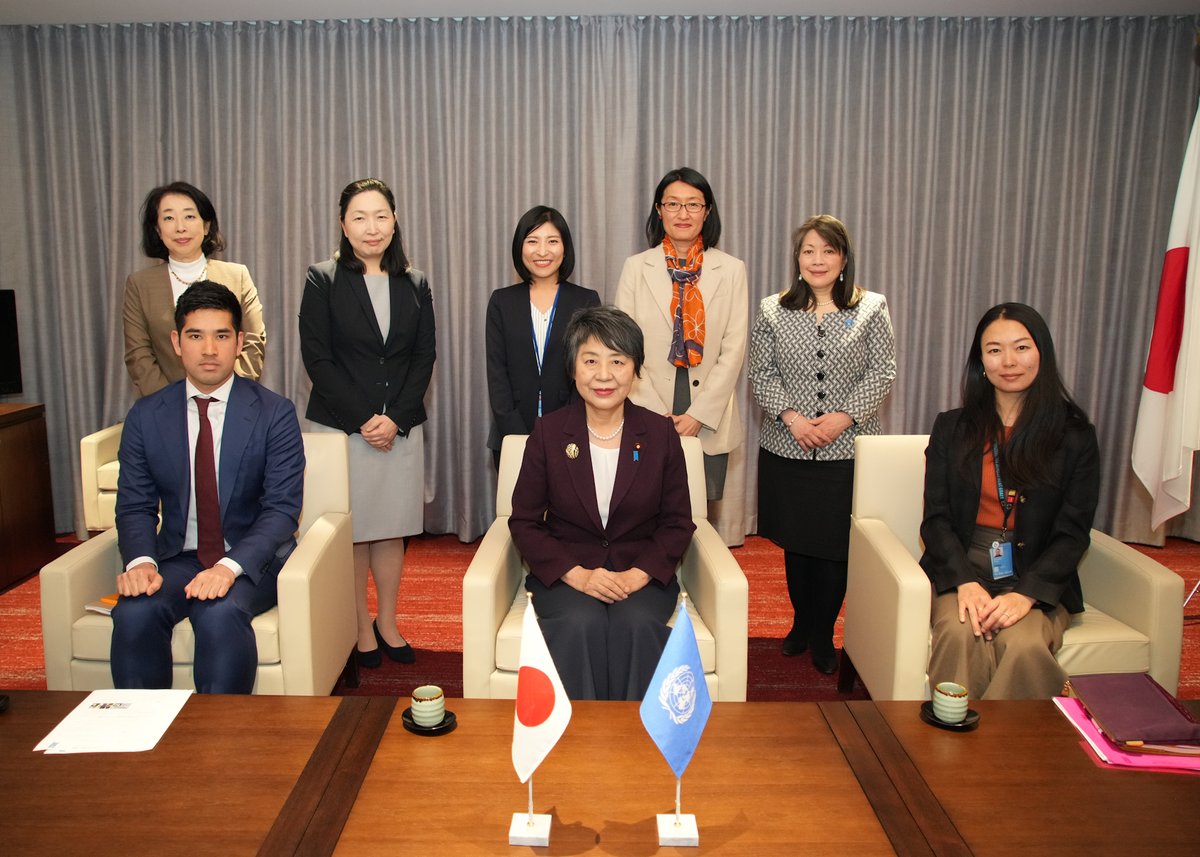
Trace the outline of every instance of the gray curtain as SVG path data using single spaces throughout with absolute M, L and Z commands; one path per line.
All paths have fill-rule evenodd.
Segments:
M 494 480 L 485 441 L 489 419 L 481 344 L 487 293 L 514 280 L 507 250 L 515 220 L 531 204 L 550 203 L 565 212 L 577 244 L 576 280 L 611 299 L 623 258 L 644 248 L 642 228 L 658 176 L 681 163 L 699 168 L 714 185 L 725 229 L 719 245 L 749 265 L 752 305 L 788 283 L 790 231 L 810 213 L 833 212 L 846 221 L 857 245 L 860 283 L 888 296 L 898 340 L 899 378 L 883 413 L 886 431 L 927 432 L 935 412 L 954 405 L 967 341 L 982 310 L 1001 300 L 1029 301 L 1050 320 L 1066 381 L 1097 424 L 1105 454 L 1103 496 L 1097 524 L 1123 538 L 1158 542 L 1147 523 L 1148 500 L 1129 470 L 1130 441 L 1172 201 L 1200 84 L 1191 49 L 1199 17 L 1046 19 L 650 18 L 610 16 L 577 18 L 288 22 L 0 28 L 0 286 L 17 289 L 27 399 L 47 404 L 58 528 L 78 527 L 79 437 L 122 418 L 133 396 L 121 359 L 120 298 L 125 275 L 147 263 L 139 254 L 138 207 L 150 186 L 181 177 L 205 189 L 216 203 L 230 259 L 249 265 L 265 305 L 268 337 L 265 383 L 305 406 L 308 382 L 299 358 L 296 319 L 305 268 L 336 245 L 336 193 L 351 179 L 376 174 L 394 186 L 408 255 L 430 276 L 438 317 L 439 357 L 429 398 L 426 529 L 474 539 L 492 520 Z M 756 528 L 757 412 L 743 383 L 748 443 L 735 455 L 717 526 L 731 544 Z M 1175 528 L 1200 538 L 1200 513 Z

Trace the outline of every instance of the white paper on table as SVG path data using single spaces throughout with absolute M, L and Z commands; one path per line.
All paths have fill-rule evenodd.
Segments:
M 109 689 L 93 691 L 48 734 L 33 750 L 51 754 L 127 752 L 140 752 L 153 749 L 194 691 L 179 690 Z

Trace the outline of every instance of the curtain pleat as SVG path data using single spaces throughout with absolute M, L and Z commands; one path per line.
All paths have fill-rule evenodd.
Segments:
M 152 185 L 183 178 L 206 190 L 216 205 L 230 260 L 248 264 L 264 304 L 268 338 L 264 383 L 306 406 L 309 382 L 300 361 L 296 320 L 306 266 L 329 256 L 337 241 L 336 196 L 347 181 L 374 174 L 393 185 L 406 250 L 431 281 L 438 320 L 438 360 L 428 400 L 426 529 L 474 539 L 493 519 L 494 477 L 485 444 L 489 420 L 482 341 L 488 293 L 515 280 L 509 254 L 511 232 L 521 212 L 542 202 L 565 212 L 578 251 L 574 280 L 612 299 L 623 258 L 642 250 L 653 188 L 664 171 L 686 163 L 702 171 L 714 186 L 724 227 L 720 245 L 749 266 L 752 317 L 761 298 L 788 286 L 791 231 L 811 213 L 832 212 L 849 224 L 862 285 L 887 295 L 897 335 L 899 378 L 883 412 L 887 432 L 924 434 L 938 411 L 955 405 L 966 346 L 981 312 L 1003 299 L 1029 302 L 1049 319 L 1065 381 L 1096 422 L 1105 456 L 1098 526 L 1130 540 L 1161 542 L 1148 528 L 1148 498 L 1131 474 L 1129 451 L 1163 252 L 1183 151 L 1200 87 L 1192 50 L 1199 17 L 1028 19 L 661 17 L 603 16 L 10 27 L 0 29 L 0 250 L 3 287 L 17 289 L 26 399 L 48 404 L 57 527 L 78 527 L 78 438 L 122 418 L 134 398 L 122 361 L 120 306 L 124 278 L 141 267 L 139 205 Z M 731 544 L 756 528 L 757 411 L 742 379 L 747 444 L 735 452 L 716 526 Z M 1171 530 L 1200 539 L 1200 512 L 1175 521 Z

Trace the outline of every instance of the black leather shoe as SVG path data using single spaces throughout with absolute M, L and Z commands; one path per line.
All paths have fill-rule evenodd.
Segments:
M 379 650 L 382 650 L 390 659 L 399 663 L 410 664 L 415 662 L 415 652 L 411 645 L 407 643 L 399 647 L 394 647 L 388 644 L 383 638 L 378 628 L 377 623 L 373 622 L 373 628 L 376 639 L 379 645 Z
M 799 636 L 793 636 L 790 634 L 783 639 L 781 648 L 782 654 L 789 657 L 801 654 L 809 648 L 806 640 Z
M 382 662 L 381 652 L 379 648 L 365 652 L 357 649 L 356 646 L 355 653 L 356 661 L 359 667 L 368 668 L 377 668 L 381 666 Z
M 829 650 L 828 652 L 818 652 L 815 648 L 812 653 L 812 661 L 815 668 L 820 672 L 827 675 L 831 675 L 835 672 L 837 663 L 836 649 Z

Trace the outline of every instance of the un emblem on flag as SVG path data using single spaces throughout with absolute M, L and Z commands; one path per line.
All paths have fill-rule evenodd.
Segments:
M 670 672 L 661 684 L 658 699 L 674 725 L 682 725 L 690 719 L 695 710 L 697 692 L 695 676 L 688 664 L 683 664 Z

